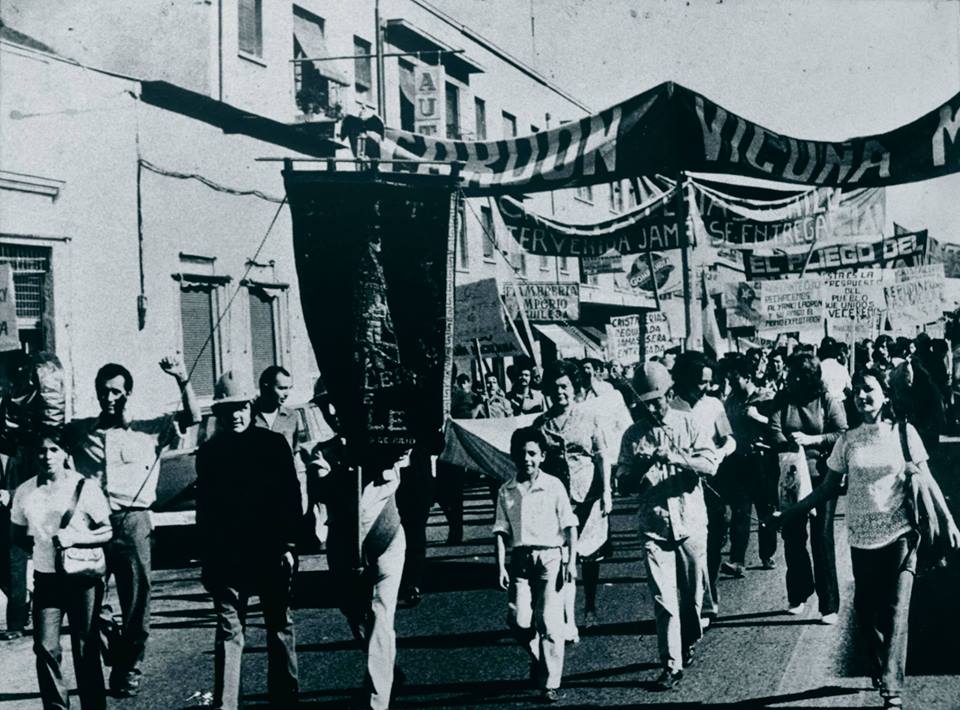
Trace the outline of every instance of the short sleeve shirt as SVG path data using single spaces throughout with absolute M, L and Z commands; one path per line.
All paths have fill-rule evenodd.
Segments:
M 63 479 L 39 484 L 36 476 L 19 485 L 14 496 L 11 511 L 11 523 L 27 527 L 28 534 L 34 539 L 33 562 L 35 571 L 43 573 L 54 573 L 56 569 L 56 553 L 52 539 L 58 533 L 63 515 L 72 503 L 78 483 L 84 478 L 71 470 Z M 73 529 L 84 529 L 80 526 L 98 527 L 109 522 L 110 509 L 102 491 L 95 482 L 86 482 L 83 487 L 69 527 Z
M 567 528 L 576 527 L 578 523 L 563 483 L 551 475 L 541 472 L 534 481 L 519 482 L 515 480 L 503 485 L 499 491 L 493 533 L 505 535 L 510 547 L 532 546 L 548 548 L 561 547 L 564 543 L 563 531 Z
M 888 545 L 910 530 L 911 526 L 905 506 L 906 483 L 903 450 L 897 425 L 882 421 L 875 424 L 864 424 L 847 432 L 838 439 L 827 462 L 828 469 L 847 474 L 846 517 L 849 543 L 853 548 L 874 549 Z M 911 459 L 916 464 L 927 460 L 927 454 L 916 429 L 907 425 L 907 438 Z
M 82 475 L 100 480 L 112 510 L 135 509 L 147 509 L 155 503 L 159 469 L 159 457 L 162 452 L 176 443 L 180 437 L 180 431 L 174 413 L 151 419 L 132 419 L 123 427 L 102 428 L 97 417 L 73 420 L 68 426 L 66 440 L 76 468 Z
M 720 441 L 732 435 L 732 429 L 728 419 L 726 411 L 721 400 L 711 396 L 703 396 L 691 407 L 686 401 L 679 397 L 674 397 L 670 403 L 670 408 L 683 412 L 688 412 L 698 433 L 698 438 L 702 445 L 718 450 Z

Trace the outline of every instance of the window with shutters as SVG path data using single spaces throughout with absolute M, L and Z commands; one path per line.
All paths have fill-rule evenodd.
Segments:
M 505 138 L 516 137 L 517 133 L 517 120 L 515 116 L 505 111 L 502 112 L 503 126 L 503 137 Z
M 483 256 L 484 260 L 490 262 L 494 261 L 494 257 L 496 244 L 496 236 L 492 210 L 489 206 L 481 206 L 480 213 L 482 232 Z
M 474 97 L 475 117 L 475 136 L 476 140 L 481 141 L 486 140 L 487 136 L 486 119 L 486 105 L 484 100 Z
M 367 101 L 372 85 L 372 68 L 371 43 L 358 37 L 354 37 L 353 45 L 354 49 L 354 82 L 357 101 Z
M 447 138 L 456 139 L 461 138 L 460 129 L 460 112 L 459 91 L 457 86 L 448 82 L 445 87 L 446 128 Z
M 14 244 L 0 244 L 0 263 L 10 264 L 12 271 L 18 330 L 20 341 L 24 350 L 29 353 L 54 349 L 52 326 L 53 320 L 51 271 L 50 267 L 51 253 L 49 248 Z
M 262 0 L 239 0 L 238 7 L 238 47 L 241 52 L 260 57 L 263 53 Z
M 400 110 L 400 126 L 402 130 L 414 131 L 415 125 L 415 108 L 416 94 L 414 65 L 399 59 L 399 88 Z
M 201 281 L 182 281 L 180 295 L 183 360 L 188 372 L 192 368 L 191 381 L 198 396 L 210 398 L 213 394 L 214 384 L 220 373 L 217 355 L 217 340 L 214 328 L 216 322 L 217 304 L 217 288 L 215 284 Z
M 280 364 L 279 357 L 277 320 L 278 312 L 276 296 L 265 289 L 259 288 L 249 288 L 249 310 L 252 368 L 254 381 L 258 381 L 260 374 L 269 366 Z

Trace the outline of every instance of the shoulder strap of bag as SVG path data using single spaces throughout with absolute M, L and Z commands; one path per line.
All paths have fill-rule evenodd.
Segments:
M 901 419 L 898 423 L 899 436 L 904 460 L 908 463 L 912 461 L 908 440 L 907 429 L 907 422 Z
M 81 478 L 78 482 L 73 495 L 70 507 L 64 511 L 63 515 L 60 522 L 60 529 L 64 529 L 69 525 L 76 510 L 85 480 L 85 478 Z

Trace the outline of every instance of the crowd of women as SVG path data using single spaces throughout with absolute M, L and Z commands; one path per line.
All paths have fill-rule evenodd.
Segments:
M 579 560 L 584 598 L 584 624 L 597 614 L 600 564 L 611 553 L 608 519 L 615 491 L 636 496 L 648 583 L 653 601 L 662 671 L 653 686 L 662 691 L 677 687 L 694 659 L 696 643 L 719 610 L 718 575 L 744 577 L 753 510 L 757 513 L 760 568 L 772 571 L 779 539 L 783 540 L 787 613 L 804 614 L 815 595 L 821 623 L 835 625 L 841 607 L 833 524 L 839 495 L 845 495 L 845 515 L 855 583 L 854 612 L 864 638 L 870 675 L 887 708 L 901 707 L 906 657 L 907 621 L 919 547 L 933 545 L 928 518 L 939 524 L 939 554 L 960 546 L 960 535 L 928 465 L 952 412 L 950 351 L 945 343 L 922 335 L 914 340 L 884 336 L 859 343 L 853 351 L 829 336 L 817 346 L 780 339 L 776 347 L 754 348 L 713 360 L 696 351 L 676 352 L 632 368 L 605 368 L 596 361 L 556 361 L 545 368 L 539 383 L 545 396 L 543 410 L 530 427 L 515 431 L 511 448 L 517 477 L 499 490 L 495 527 L 501 585 L 510 591 L 510 620 L 530 655 L 532 676 L 549 702 L 558 699 L 563 642 L 578 640 L 573 578 Z M 558 503 L 553 477 L 567 493 Z M 535 371 L 524 378 L 525 387 L 537 382 Z M 729 560 L 721 552 L 729 540 Z M 509 564 L 504 550 L 513 548 Z

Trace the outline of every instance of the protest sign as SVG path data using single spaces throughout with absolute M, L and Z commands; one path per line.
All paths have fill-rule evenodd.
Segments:
M 823 283 L 824 306 L 828 329 L 831 336 L 841 339 L 876 337 L 882 325 L 881 321 L 886 309 L 883 287 L 883 271 L 877 269 L 860 271 L 850 274 L 837 274 L 824 277 Z
M 912 329 L 936 321 L 942 316 L 945 304 L 944 299 L 944 271 L 943 264 L 928 265 L 898 269 L 894 273 L 894 283 L 884 286 L 884 291 L 890 324 L 895 329 Z
M 753 251 L 745 251 L 745 274 L 748 279 L 773 278 L 788 274 L 812 274 L 873 267 L 895 268 L 920 265 L 927 246 L 927 231 L 903 234 L 875 241 L 834 244 L 792 252 L 763 255 Z
M 19 338 L 14 284 L 11 264 L 0 264 L 0 351 L 18 350 L 22 347 Z
M 579 317 L 580 303 L 579 283 L 573 282 L 567 283 L 517 282 L 513 284 L 506 284 L 503 292 L 504 300 L 510 319 L 515 320 L 520 314 L 521 303 L 516 302 L 518 296 L 522 302 L 522 306 L 530 322 L 578 321 Z
M 641 336 L 639 357 L 633 361 L 647 361 L 654 357 L 662 356 L 665 351 L 674 345 L 671 326 L 667 314 L 662 311 L 650 311 L 643 314 L 643 320 Z
M 526 354 L 514 330 L 506 321 L 502 304 L 495 278 L 489 278 L 466 284 L 456 286 L 455 293 L 454 346 L 453 357 L 469 357 L 473 355 L 475 342 L 479 342 L 481 355 L 485 357 L 512 357 Z
M 727 310 L 727 328 L 754 327 L 759 331 L 795 331 L 822 328 L 824 313 L 822 284 L 818 277 L 800 279 L 772 281 L 746 281 L 724 284 L 723 302 Z
M 621 317 L 611 317 L 610 324 L 606 327 L 607 335 L 607 355 L 611 361 L 624 365 L 636 364 L 640 360 L 641 348 L 641 316 L 635 314 Z

